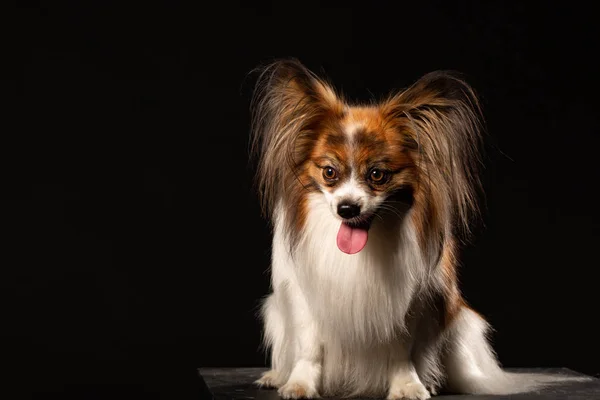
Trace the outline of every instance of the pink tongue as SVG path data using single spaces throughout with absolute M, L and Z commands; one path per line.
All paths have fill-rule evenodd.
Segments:
M 365 229 L 351 227 L 345 223 L 341 223 L 337 236 L 337 244 L 339 249 L 343 252 L 349 254 L 354 254 L 359 252 L 363 249 L 367 242 L 368 236 L 368 231 Z

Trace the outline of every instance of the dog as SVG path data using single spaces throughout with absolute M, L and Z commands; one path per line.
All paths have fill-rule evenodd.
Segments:
M 478 96 L 470 85 L 456 72 L 436 71 L 424 75 L 412 85 L 376 102 L 357 104 L 349 102 L 324 78 L 316 75 L 296 59 L 278 59 L 260 67 L 252 102 L 251 151 L 257 157 L 256 183 L 264 215 L 272 224 L 271 293 L 264 300 L 259 311 L 264 325 L 264 345 L 271 354 L 271 367 L 255 384 L 275 388 L 283 399 L 314 398 L 322 396 L 369 397 L 424 400 L 442 390 L 454 393 L 506 394 L 530 391 L 564 379 L 560 376 L 506 372 L 500 365 L 488 339 L 490 327 L 482 315 L 473 310 L 461 295 L 457 278 L 460 245 L 473 236 L 472 225 L 480 219 L 479 205 L 482 192 L 479 178 L 484 120 Z

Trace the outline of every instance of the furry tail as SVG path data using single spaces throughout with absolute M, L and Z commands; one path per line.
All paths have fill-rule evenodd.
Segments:
M 467 307 L 464 307 L 449 328 L 448 337 L 448 350 L 444 359 L 448 389 L 453 392 L 458 393 L 501 395 L 536 391 L 548 386 L 563 383 L 589 380 L 589 377 L 576 377 L 557 374 L 523 373 L 516 373 L 503 370 L 498 363 L 496 356 L 489 344 L 487 337 L 490 328 L 487 322 L 479 315 Z

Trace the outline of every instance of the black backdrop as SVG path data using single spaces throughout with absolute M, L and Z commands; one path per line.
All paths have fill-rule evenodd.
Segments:
M 324 72 L 350 99 L 365 100 L 405 86 L 432 69 L 453 69 L 463 72 L 482 98 L 489 132 L 484 180 L 487 197 L 484 225 L 463 255 L 462 287 L 469 302 L 490 320 L 496 329 L 493 339 L 502 364 L 512 367 L 550 366 L 571 368 L 590 374 L 599 374 L 597 252 L 599 218 L 597 188 L 600 178 L 598 163 L 598 27 L 591 7 L 569 2 L 553 6 L 546 2 L 365 2 L 352 7 L 349 2 L 244 2 L 132 3 L 107 1 L 22 2 L 17 11 L 16 55 L 18 89 L 14 152 L 19 160 L 11 166 L 25 188 L 14 193 L 20 206 L 15 236 L 19 257 L 6 265 L 9 301 L 3 331 L 18 349 L 20 363 L 64 374 L 53 381 L 89 379 L 91 369 L 97 373 L 134 361 L 197 366 L 265 366 L 255 306 L 268 291 L 269 230 L 259 213 L 248 158 L 249 103 L 252 87 L 251 69 L 275 57 L 295 56 L 317 72 Z

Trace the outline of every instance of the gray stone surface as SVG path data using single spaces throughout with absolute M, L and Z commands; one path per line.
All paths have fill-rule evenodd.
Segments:
M 257 389 L 252 382 L 257 379 L 265 369 L 261 368 L 200 368 L 200 372 L 217 400 L 233 399 L 238 400 L 280 400 L 276 390 L 270 389 Z M 573 382 L 554 386 L 538 392 L 506 396 L 470 395 L 442 395 L 436 396 L 432 399 L 449 400 L 540 400 L 600 400 L 600 379 L 589 377 L 589 381 L 581 382 Z M 512 370 L 526 372 L 547 372 L 563 374 L 573 376 L 585 377 L 585 375 L 564 368 L 562 369 L 530 369 Z

